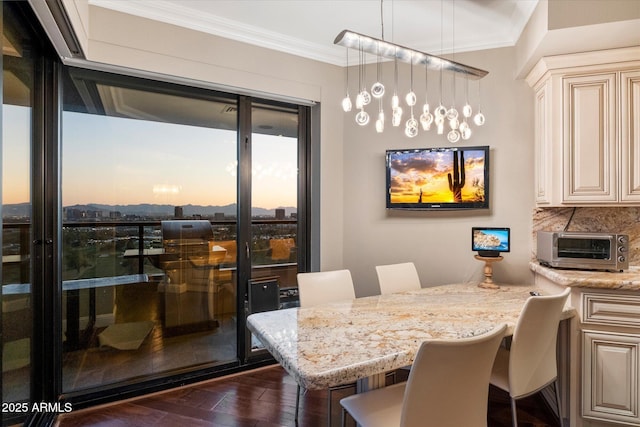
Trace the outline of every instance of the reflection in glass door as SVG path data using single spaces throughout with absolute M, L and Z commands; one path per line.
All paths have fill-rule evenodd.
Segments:
M 299 151 L 298 130 L 299 118 L 297 109 L 265 104 L 254 104 L 252 108 L 251 162 L 252 169 L 251 178 L 251 278 L 248 284 L 248 314 L 297 305 L 296 290 L 297 286 L 296 277 L 298 270 L 298 155 Z M 252 336 L 249 350 L 253 351 L 261 349 L 261 344 Z
M 31 359 L 31 347 L 33 336 L 33 328 L 31 260 L 32 207 L 31 190 L 31 153 L 33 101 L 34 50 L 30 37 L 20 25 L 21 21 L 7 2 L 3 2 L 1 15 L 3 32 L 2 43 L 3 63 L 2 86 L 2 116 L 0 120 L 2 131 L 0 142 L 2 163 L 1 175 L 2 185 L 2 263 L 0 274 L 2 285 L 0 296 L 2 311 L 2 383 L 3 420 L 26 415 L 23 411 L 10 410 L 17 402 L 29 402 L 32 366 Z
M 236 323 L 236 181 L 233 175 L 237 156 L 237 109 L 235 100 L 177 90 L 172 86 L 156 83 L 152 86 L 134 79 L 70 69 L 65 79 L 62 145 L 63 259 L 62 305 L 63 345 L 63 392 L 72 392 L 164 375 L 178 370 L 218 366 L 237 362 Z

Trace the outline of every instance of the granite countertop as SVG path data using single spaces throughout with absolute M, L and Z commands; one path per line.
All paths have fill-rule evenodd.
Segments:
M 557 284 L 570 287 L 625 290 L 636 291 L 640 290 L 640 266 L 633 266 L 623 272 L 592 271 L 551 268 L 540 265 L 540 263 L 532 261 L 529 268 L 534 272 L 548 279 Z
M 458 339 L 486 333 L 502 322 L 506 323 L 511 334 L 524 303 L 536 287 L 525 285 L 503 285 L 497 290 L 482 289 L 470 283 L 431 287 L 416 291 L 359 298 L 354 300 L 305 308 L 296 308 L 251 314 L 248 318 L 248 327 L 282 366 L 290 373 L 297 383 L 308 389 L 324 389 L 396 369 L 410 364 L 421 343 L 429 338 Z M 567 305 L 562 318 L 573 317 L 575 310 Z

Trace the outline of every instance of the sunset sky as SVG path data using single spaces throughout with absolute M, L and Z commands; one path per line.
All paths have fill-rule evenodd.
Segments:
M 453 151 L 423 152 L 408 151 L 407 153 L 395 153 L 391 160 L 391 203 L 417 203 L 422 189 L 422 201 L 428 203 L 454 203 L 453 194 L 449 187 L 447 173 L 453 174 Z M 484 186 L 484 151 L 468 151 L 464 150 L 465 162 L 465 185 L 462 191 L 463 201 L 471 201 L 476 190 L 472 185 L 476 179 L 480 186 Z
M 62 185 L 63 206 L 93 203 L 116 205 L 146 203 L 180 205 L 226 205 L 236 202 L 236 133 L 231 131 L 150 121 L 118 118 L 70 112 L 63 112 Z M 293 138 L 253 134 L 253 177 L 252 200 L 254 206 L 270 209 L 281 206 L 296 206 L 297 141 Z M 3 204 L 29 202 L 30 171 L 29 166 L 28 136 L 29 109 L 4 105 L 5 122 L 3 128 Z

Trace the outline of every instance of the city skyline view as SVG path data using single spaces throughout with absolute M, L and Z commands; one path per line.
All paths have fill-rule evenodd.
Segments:
M 150 204 L 221 206 L 236 203 L 237 157 L 236 131 L 168 123 L 156 121 L 122 118 L 64 111 L 63 116 L 62 173 L 62 206 L 97 204 L 115 205 Z M 254 133 L 252 137 L 252 205 L 266 209 L 297 205 L 297 139 Z M 3 205 L 24 203 L 30 200 L 30 171 L 20 167 L 29 163 L 28 143 L 30 136 L 26 131 L 30 117 L 30 108 L 4 105 L 4 113 L 10 118 L 3 128 Z

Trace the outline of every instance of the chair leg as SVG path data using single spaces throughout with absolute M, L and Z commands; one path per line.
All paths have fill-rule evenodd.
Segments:
M 328 390 L 328 409 L 327 418 L 328 416 L 327 422 L 327 426 L 330 427 L 331 427 L 331 418 L 332 412 L 331 414 L 332 406 L 332 391 L 330 387 Z
M 514 427 L 518 427 L 517 419 L 517 415 L 516 402 L 514 398 L 510 398 L 511 402 L 512 420 L 512 426 Z
M 563 418 L 561 402 L 560 397 L 559 382 L 557 378 L 554 382 L 554 386 L 556 401 L 557 406 L 558 410 L 559 421 L 560 427 L 563 427 Z
M 296 403 L 295 414 L 295 424 L 298 425 L 299 405 L 300 401 L 300 397 L 301 389 L 300 385 L 297 385 Z
M 341 427 L 345 427 L 346 425 L 346 411 L 344 407 L 343 407 L 341 411 Z

